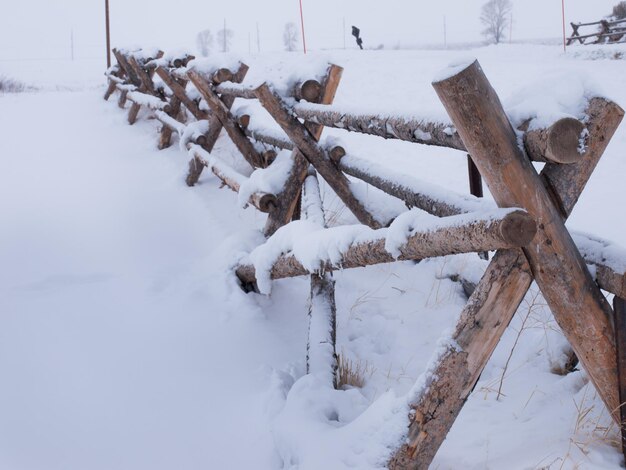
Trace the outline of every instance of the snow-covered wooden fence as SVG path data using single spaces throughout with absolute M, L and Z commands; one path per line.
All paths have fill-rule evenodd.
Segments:
M 610 20 L 604 19 L 596 22 L 586 23 L 570 23 L 572 30 L 572 34 L 567 40 L 567 46 L 577 41 L 581 44 L 600 44 L 609 43 L 613 44 L 626 42 L 624 38 L 626 34 L 626 19 Z M 594 27 L 595 31 L 580 35 L 579 28 L 584 28 L 591 29 L 588 27 Z M 588 43 L 588 39 L 594 39 Z
M 585 123 L 568 117 L 538 130 L 527 123 L 514 129 L 477 61 L 455 68 L 433 84 L 452 121 L 447 123 L 394 116 L 355 115 L 332 104 L 341 79 L 342 68 L 332 64 L 320 77 L 307 77 L 285 88 L 267 84 L 245 85 L 248 66 L 239 63 L 236 69 L 196 67 L 189 57 L 165 59 L 162 54 L 115 52 L 119 64 L 108 71 L 109 85 L 105 99 L 118 89 L 122 107 L 125 99 L 132 101 L 128 122 L 134 123 L 139 105 L 149 107 L 163 125 L 158 147 L 169 146 L 172 131 L 177 133 L 191 156 L 186 184 L 193 186 L 207 167 L 247 203 L 268 214 L 265 228 L 266 242 L 253 250 L 235 269 L 244 290 L 269 293 L 273 279 L 307 275 L 311 280 L 311 300 L 307 370 L 336 384 L 334 270 L 469 252 L 497 251 L 481 280 L 475 287 L 451 335 L 441 342 L 440 354 L 422 378 L 423 385 L 411 399 L 406 440 L 389 461 L 390 468 L 428 468 L 532 282 L 536 281 L 557 321 L 617 423 L 626 421 L 626 370 L 626 251 L 595 238 L 569 233 L 564 224 L 625 113 L 616 103 L 596 97 L 587 102 Z M 484 178 L 497 204 L 453 192 L 360 158 L 334 141 L 319 142 L 324 127 L 466 151 Z M 390 223 L 358 197 L 348 176 L 361 180 L 435 217 L 427 220 L 410 210 Z M 319 191 L 319 175 L 363 225 L 328 228 Z M 212 152 L 222 128 L 254 171 L 251 176 L 242 175 Z M 282 134 L 254 124 L 256 116 L 231 110 L 236 98 L 258 100 L 282 130 Z M 256 178 L 281 182 L 274 192 L 263 191 L 255 184 Z M 613 310 L 600 288 L 615 295 Z M 547 162 L 539 175 L 530 161 Z M 276 157 L 281 150 L 290 150 L 289 158 Z M 152 82 L 154 72 L 162 81 L 162 87 Z M 585 264 L 594 265 L 595 279 Z

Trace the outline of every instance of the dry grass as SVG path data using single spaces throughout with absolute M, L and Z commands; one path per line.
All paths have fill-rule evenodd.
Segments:
M 366 380 L 373 375 L 374 369 L 367 361 L 363 362 L 359 360 L 353 361 L 341 353 L 338 358 L 338 369 L 337 373 L 338 379 L 338 388 L 341 389 L 347 386 L 361 388 L 364 386 Z
M 21 82 L 4 76 L 0 76 L 0 93 L 19 93 L 27 91 L 34 89 L 33 88 Z
M 560 469 L 564 468 L 565 462 L 572 462 L 575 468 L 584 468 L 584 461 L 576 461 L 574 450 L 578 450 L 582 455 L 584 460 L 589 453 L 592 446 L 602 444 L 611 446 L 621 451 L 621 438 L 619 430 L 615 423 L 607 413 L 604 406 L 598 411 L 595 406 L 596 390 L 591 386 L 587 385 L 582 397 L 578 403 L 575 399 L 574 404 L 577 414 L 567 453 L 561 460 L 561 464 Z M 588 394 L 591 389 L 594 395 L 588 400 Z

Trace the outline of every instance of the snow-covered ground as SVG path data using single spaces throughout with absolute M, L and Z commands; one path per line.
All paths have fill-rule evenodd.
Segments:
M 473 255 L 383 265 L 337 273 L 338 351 L 364 371 L 364 387 L 334 392 L 304 374 L 309 286 L 306 278 L 275 281 L 270 296 L 242 293 L 230 270 L 243 244 L 256 240 L 265 216 L 250 208 L 240 210 L 237 197 L 206 172 L 193 190 L 184 185 L 188 156 L 177 147 L 156 151 L 156 122 L 145 115 L 131 128 L 113 99 L 103 102 L 104 81 L 98 63 L 8 66 L 0 72 L 41 88 L 36 92 L 0 95 L 0 378 L 0 469 L 138 469 L 299 468 L 303 469 L 380 468 L 404 427 L 405 410 L 398 404 L 422 373 L 438 342 L 465 304 L 462 287 L 445 276 L 456 272 L 475 278 L 486 264 Z M 582 370 L 564 376 L 551 373 L 567 344 L 534 286 L 503 338 L 431 467 L 439 469 L 613 469 L 624 463 L 617 445 L 619 435 Z M 346 68 L 335 103 L 357 110 L 446 117 L 430 83 L 439 70 L 460 56 L 476 56 L 512 116 L 522 116 L 529 108 L 567 107 L 585 90 L 594 90 L 625 106 L 624 61 L 612 59 L 625 48 L 571 48 L 565 56 L 557 46 L 508 45 L 464 51 L 337 51 L 307 55 L 275 54 L 243 58 L 251 67 L 248 81 L 287 80 L 296 70 L 303 76 L 330 60 Z M 567 224 L 572 229 L 591 232 L 626 246 L 621 202 L 626 171 L 626 125 L 621 125 Z M 334 131 L 349 152 L 461 192 L 468 192 L 464 153 Z M 333 224 L 355 222 L 327 188 L 323 188 L 324 204 Z M 225 136 L 213 152 L 229 161 L 240 158 Z

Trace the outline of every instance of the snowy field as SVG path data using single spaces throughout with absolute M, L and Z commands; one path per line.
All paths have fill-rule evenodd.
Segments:
M 271 295 L 245 294 L 236 286 L 231 269 L 244 243 L 257 238 L 266 217 L 252 208 L 240 209 L 236 196 L 205 171 L 195 189 L 184 185 L 188 156 L 175 145 L 161 152 L 156 149 L 158 123 L 143 112 L 132 128 L 114 100 L 102 101 L 105 82 L 101 64 L 81 61 L 61 63 L 5 63 L 0 73 L 38 87 L 36 92 L 0 95 L 0 356 L 0 470 L 212 469 L 381 469 L 406 425 L 405 409 L 397 405 L 422 373 L 440 338 L 466 303 L 462 287 L 445 276 L 459 272 L 475 278 L 487 264 L 471 254 L 414 262 L 396 263 L 337 273 L 338 352 L 362 370 L 364 387 L 332 392 L 304 375 L 309 285 L 306 278 L 275 281 Z M 615 469 L 623 465 L 617 432 L 583 370 L 559 376 L 551 371 L 562 362 L 566 342 L 534 285 L 494 354 L 431 467 L 435 469 Z M 285 80 L 296 71 L 302 76 L 330 61 L 346 68 L 334 103 L 357 110 L 446 117 L 430 83 L 440 69 L 460 57 L 476 56 L 513 119 L 524 117 L 532 108 L 553 112 L 574 107 L 586 93 L 601 94 L 626 107 L 623 47 L 572 47 L 565 56 L 557 46 L 504 45 L 464 51 L 338 51 L 300 55 L 283 53 L 241 58 L 251 67 L 248 81 Z M 626 246 L 623 200 L 626 169 L 626 126 L 621 125 L 568 222 L 570 229 L 590 232 Z M 460 192 L 468 192 L 465 153 L 358 135 L 340 135 L 348 152 Z M 355 222 L 333 194 L 323 187 L 324 205 L 333 224 Z M 213 152 L 241 167 L 235 147 L 223 136 Z

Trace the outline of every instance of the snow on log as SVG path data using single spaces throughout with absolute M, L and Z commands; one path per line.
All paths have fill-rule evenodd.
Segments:
M 585 261 L 586 262 L 595 266 L 595 273 L 596 281 L 601 288 L 622 298 L 626 298 L 626 249 L 623 248 L 611 242 L 592 235 L 581 233 L 572 233 L 572 236 Z
M 175 119 L 165 112 L 158 110 L 155 113 L 155 117 L 165 126 L 169 127 L 173 131 L 180 135 L 183 135 L 186 126 Z
M 232 190 L 238 193 L 241 187 L 249 178 L 239 173 L 220 159 L 214 157 L 199 146 L 195 144 L 189 144 L 189 152 L 192 157 L 189 164 L 194 165 L 200 164 L 208 168 L 227 186 Z M 251 194 L 247 202 L 262 212 L 269 212 L 276 204 L 276 196 L 266 193 L 256 192 Z
M 170 105 L 166 102 L 155 96 L 144 93 L 137 91 L 130 91 L 127 96 L 129 100 L 138 105 L 147 107 L 153 110 L 160 110 L 166 112 L 166 113 L 170 111 Z
M 427 119 L 378 115 L 354 115 L 334 106 L 325 106 L 307 103 L 294 106 L 294 113 L 300 118 L 329 127 L 378 136 L 388 139 L 396 139 L 423 144 L 450 148 L 463 151 L 467 150 L 454 126 L 450 123 L 432 122 Z M 574 118 L 562 118 L 546 129 L 533 130 L 524 134 L 524 144 L 530 160 L 541 162 L 550 161 L 557 163 L 571 163 L 579 161 L 584 155 L 580 150 L 580 140 L 586 126 Z
M 327 383 L 336 388 L 337 382 L 338 359 L 336 352 L 336 316 L 335 283 L 330 272 L 311 275 L 311 301 L 309 309 L 309 325 L 307 347 L 307 373 L 318 375 Z M 310 170 L 303 186 L 302 201 L 302 214 L 304 219 L 322 227 L 326 226 L 318 179 L 315 171 Z
M 410 222 L 413 210 L 396 219 L 388 229 L 373 230 L 363 226 L 344 226 L 315 231 L 313 226 L 300 227 L 301 222 L 294 222 L 280 229 L 263 245 L 257 248 L 250 254 L 251 264 L 240 265 L 235 271 L 242 282 L 252 284 L 256 281 L 261 292 L 269 293 L 270 280 L 304 275 L 312 273 L 360 267 L 403 260 L 414 260 L 460 253 L 484 251 L 525 246 L 533 239 L 537 228 L 534 220 L 523 210 L 499 209 L 489 213 L 467 214 L 440 219 L 433 217 L 423 221 L 423 212 L 415 224 Z
M 318 145 L 317 141 L 309 130 L 293 116 L 282 100 L 266 83 L 256 88 L 256 93 L 263 106 L 272 116 L 297 147 L 300 152 L 315 168 L 348 208 L 357 218 L 362 223 L 374 228 L 378 228 L 382 225 L 365 207 L 361 201 L 357 199 L 351 190 L 348 179 L 341 173 Z M 297 187 L 302 187 L 300 182 Z
M 156 67 L 156 73 L 170 89 L 173 93 L 191 113 L 197 120 L 207 119 L 208 117 L 207 113 L 201 110 L 196 102 L 187 95 L 185 88 L 186 81 L 179 78 L 174 78 L 164 67 Z
M 402 200 L 410 207 L 416 207 L 438 217 L 443 217 L 494 208 L 493 202 L 468 195 L 461 195 L 447 189 L 418 179 L 408 174 L 403 174 L 376 163 L 357 158 L 351 155 L 340 156 L 339 152 L 331 150 L 330 155 L 344 173 L 359 179 L 385 192 Z

